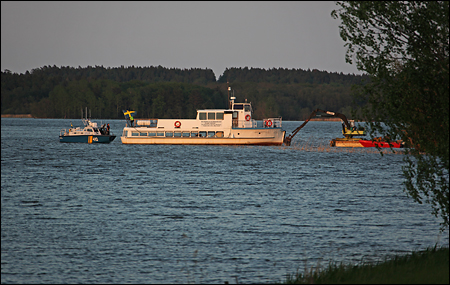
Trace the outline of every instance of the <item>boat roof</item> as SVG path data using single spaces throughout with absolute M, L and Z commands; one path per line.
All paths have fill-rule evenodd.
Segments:
M 199 112 L 213 112 L 224 111 L 228 111 L 231 109 L 200 109 L 196 111 Z
M 242 110 L 242 108 L 244 105 L 251 106 L 251 102 L 234 102 L 233 100 L 232 105 L 232 107 L 228 109 L 198 109 L 197 112 L 212 112 L 229 111 L 234 111 L 234 110 L 238 111 Z M 235 106 L 239 106 L 238 108 L 234 108 Z

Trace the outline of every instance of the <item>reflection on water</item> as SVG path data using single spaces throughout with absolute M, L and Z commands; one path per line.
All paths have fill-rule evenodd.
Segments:
M 284 276 L 319 264 L 326 266 L 329 261 L 344 262 L 378 261 L 391 254 L 400 254 L 440 244 L 448 245 L 448 232 L 439 236 L 439 220 L 431 215 L 430 206 L 414 203 L 402 190 L 402 154 L 388 152 L 383 157 L 374 149 L 329 148 L 329 140 L 340 136 L 340 122 L 311 122 L 295 136 L 290 147 L 230 146 L 161 146 L 121 145 L 119 137 L 108 145 L 62 144 L 58 141 L 59 130 L 70 125 L 70 120 L 2 119 L 2 278 L 3 283 L 225 283 L 281 282 Z M 120 136 L 125 121 L 109 121 L 113 132 Z M 289 135 L 301 122 L 284 122 L 283 126 Z

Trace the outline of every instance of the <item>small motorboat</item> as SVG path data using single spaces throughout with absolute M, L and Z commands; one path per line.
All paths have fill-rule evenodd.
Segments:
M 83 123 L 85 127 L 78 127 L 74 128 L 71 123 L 71 128 L 67 129 L 61 129 L 59 137 L 60 142 L 69 143 L 110 143 L 117 137 L 110 132 L 109 124 L 104 124 L 99 128 L 96 122 L 91 122 L 87 117 L 87 111 L 86 114 L 86 118 L 82 118 Z

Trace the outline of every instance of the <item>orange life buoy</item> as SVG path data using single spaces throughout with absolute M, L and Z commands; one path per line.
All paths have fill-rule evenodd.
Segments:
M 246 121 L 250 121 L 251 117 L 248 113 L 245 117 Z
M 266 126 L 271 127 L 272 125 L 272 121 L 271 120 L 267 120 L 266 122 Z
M 181 122 L 180 121 L 176 121 L 174 124 L 174 125 L 176 128 L 180 128 L 181 124 Z

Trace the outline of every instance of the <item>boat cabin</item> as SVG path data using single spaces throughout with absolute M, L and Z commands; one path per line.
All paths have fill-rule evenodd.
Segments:
M 252 128 L 256 127 L 256 121 L 252 119 L 252 110 L 251 103 L 234 103 L 235 97 L 231 97 L 231 103 L 230 101 L 231 109 L 226 110 L 222 109 L 213 110 L 215 109 L 197 110 L 196 120 L 203 121 L 215 121 L 224 120 L 227 115 L 231 115 L 232 125 L 233 128 Z M 206 125 L 203 122 L 202 125 Z

